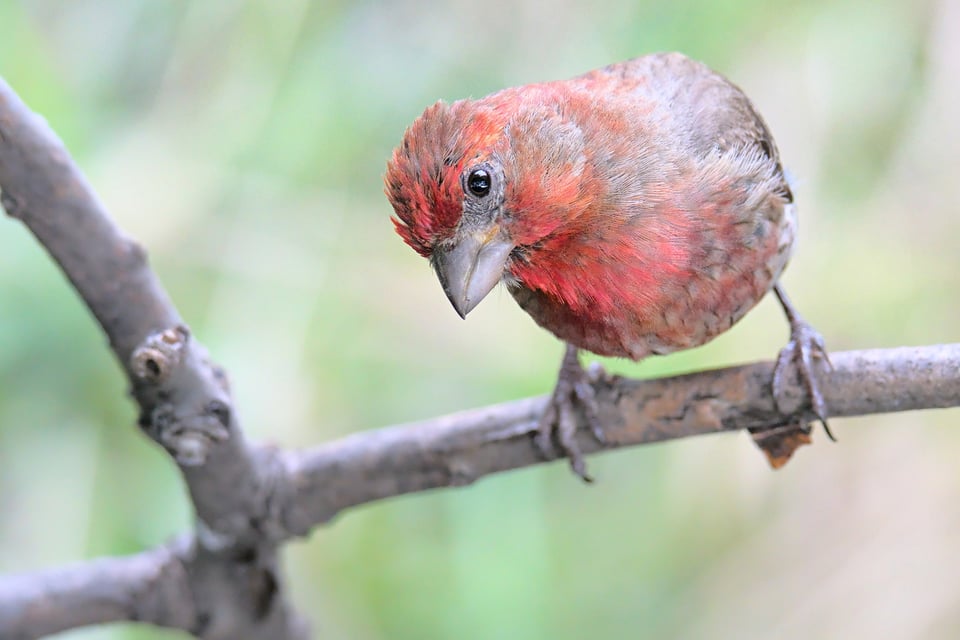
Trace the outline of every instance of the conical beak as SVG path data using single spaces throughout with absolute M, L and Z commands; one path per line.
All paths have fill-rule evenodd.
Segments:
M 499 226 L 490 229 L 478 230 L 464 233 L 452 246 L 434 249 L 433 264 L 445 293 L 459 315 L 463 318 L 492 290 L 503 275 L 505 264 L 514 245 L 500 237 Z

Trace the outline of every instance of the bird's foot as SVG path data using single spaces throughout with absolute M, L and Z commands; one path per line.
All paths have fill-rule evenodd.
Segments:
M 578 351 L 575 347 L 568 345 L 563 359 L 555 389 L 539 421 L 535 442 L 542 455 L 549 460 L 555 458 L 558 451 L 569 458 L 572 470 L 585 482 L 593 482 L 592 477 L 587 473 L 584 458 L 575 438 L 577 427 L 576 405 L 580 405 L 593 436 L 601 443 L 606 442 L 599 420 L 597 399 L 593 383 L 605 374 L 599 364 L 594 364 L 586 371 L 579 362 Z
M 790 324 L 790 340 L 780 352 L 773 373 L 772 388 L 775 401 L 779 410 L 788 415 L 793 412 L 783 411 L 783 399 L 785 395 L 785 382 L 791 367 L 795 367 L 801 383 L 807 392 L 810 414 L 823 425 L 824 430 L 831 440 L 836 441 L 829 427 L 827 420 L 827 407 L 820 388 L 814 366 L 814 359 L 822 359 L 831 370 L 832 366 L 821 334 L 805 321 L 796 311 L 778 284 L 775 291 L 784 309 Z

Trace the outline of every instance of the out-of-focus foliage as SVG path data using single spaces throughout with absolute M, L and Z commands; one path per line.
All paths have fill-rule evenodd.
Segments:
M 957 150 L 960 146 L 960 7 L 955 0 L 616 1 L 605 3 L 469 1 L 328 2 L 207 0 L 201 2 L 8 0 L 0 3 L 0 73 L 60 133 L 120 224 L 148 247 L 154 265 L 196 333 L 229 371 L 245 427 L 255 438 L 298 447 L 374 427 L 548 391 L 562 350 L 503 294 L 491 296 L 463 323 L 450 308 L 427 265 L 393 235 L 380 181 L 386 158 L 406 126 L 433 100 L 482 95 L 504 86 L 562 77 L 646 52 L 674 48 L 706 61 L 744 87 L 770 123 L 794 177 L 802 216 L 801 244 L 785 279 L 792 297 L 835 349 L 947 342 L 960 338 L 960 229 Z M 835 421 L 840 444 L 817 443 L 775 474 L 745 437 L 728 435 L 637 449 L 590 460 L 599 483 L 585 489 L 559 464 L 486 479 L 474 487 L 409 497 L 358 509 L 288 550 L 286 559 L 296 599 L 324 639 L 477 638 L 954 638 L 960 635 L 960 436 L 957 410 Z M 7 218 L 0 238 L 0 571 L 24 571 L 103 554 L 130 553 L 161 542 L 191 523 L 178 474 L 160 451 L 137 433 L 121 376 L 91 318 L 25 229 Z M 615 371 L 647 376 L 774 356 L 788 332 L 775 303 L 767 301 L 732 331 L 701 350 L 641 363 L 608 362 Z M 177 634 L 129 626 L 67 633 L 68 638 L 171 638 Z

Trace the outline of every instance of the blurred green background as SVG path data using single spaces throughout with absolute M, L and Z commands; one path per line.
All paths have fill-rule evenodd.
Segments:
M 562 348 L 499 291 L 462 322 L 450 308 L 427 264 L 394 237 L 381 181 L 386 159 L 408 124 L 436 98 L 478 97 L 504 86 L 564 77 L 646 52 L 673 48 L 705 61 L 744 87 L 766 117 L 797 183 L 801 244 L 784 280 L 794 300 L 834 350 L 948 342 L 959 339 L 960 125 L 960 4 L 957 0 L 713 1 L 520 2 L 112 1 L 1 0 L 0 73 L 59 132 L 119 223 L 149 249 L 153 263 L 193 330 L 228 370 L 245 427 L 255 439 L 301 447 L 358 431 L 545 392 L 553 383 Z M 705 437 L 594 457 L 595 487 L 583 487 L 561 463 L 489 478 L 472 487 L 413 496 L 359 508 L 287 549 L 285 559 L 296 600 L 322 639 L 522 638 L 955 638 L 960 636 L 960 413 L 953 410 L 834 421 L 837 446 L 821 435 L 776 474 L 744 435 Z M 162 542 L 190 525 L 191 516 L 177 472 L 160 450 L 137 432 L 121 375 L 96 325 L 26 230 L 11 218 L 0 223 L 0 572 L 26 571 L 105 554 L 131 553 Z M 786 323 L 770 299 L 734 329 L 705 348 L 641 363 L 609 362 L 614 370 L 644 377 L 773 357 L 788 337 Z M 162 639 L 180 634 L 129 625 L 65 633 L 70 639 Z

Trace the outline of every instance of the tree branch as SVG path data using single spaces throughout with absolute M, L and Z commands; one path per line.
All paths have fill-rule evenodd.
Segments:
M 4 578 L 0 583 L 0 618 L 3 622 L 3 637 L 32 638 L 54 633 L 80 626 L 122 620 L 138 620 L 186 630 L 196 617 L 190 600 L 177 597 L 178 593 L 189 588 L 186 567 L 175 549 L 165 546 L 132 556 L 120 558 L 102 558 L 90 562 L 32 574 Z
M 198 637 L 228 640 L 237 637 L 250 637 L 242 630 L 238 633 L 229 617 L 209 615 L 205 612 L 223 605 L 230 609 L 252 589 L 260 593 L 259 608 L 248 613 L 250 619 L 260 617 L 254 624 L 262 629 L 263 638 L 308 637 L 307 631 L 300 620 L 284 609 L 271 605 L 278 586 L 272 582 L 271 571 L 258 566 L 254 557 L 234 558 L 227 562 L 201 550 L 192 538 L 184 536 L 166 545 L 127 557 L 103 558 L 62 568 L 18 576 L 0 577 L 0 637 L 11 640 L 31 639 L 82 626 L 119 621 L 133 621 L 182 630 Z
M 276 519 L 263 512 L 271 506 L 264 495 L 273 489 L 279 467 L 272 452 L 248 446 L 234 414 L 223 371 L 210 362 L 203 347 L 192 337 L 147 263 L 145 251 L 123 234 L 112 221 L 62 144 L 40 116 L 31 113 L 10 87 L 0 78 L 0 203 L 9 215 L 22 221 L 58 264 L 103 329 L 113 351 L 131 383 L 131 392 L 140 409 L 140 426 L 170 453 L 182 469 L 198 519 L 198 555 L 222 563 L 221 572 L 209 572 L 225 579 L 239 567 L 235 557 L 248 558 L 269 576 L 270 585 L 280 584 L 274 539 L 263 534 L 261 522 Z M 275 613 L 290 616 L 281 592 L 275 588 L 269 592 L 273 600 L 263 603 L 264 592 L 253 584 L 245 594 L 238 594 L 234 584 L 207 582 L 193 584 L 206 592 L 193 592 L 205 629 L 225 630 L 223 637 L 207 630 L 202 636 L 281 640 L 307 637 L 291 633 L 303 626 L 290 619 L 282 626 L 292 634 L 276 635 L 276 625 L 269 624 Z M 222 604 L 222 592 L 241 596 L 215 609 L 204 606 L 207 601 Z
M 427 421 L 361 433 L 304 451 L 285 454 L 295 492 L 287 511 L 285 529 L 302 533 L 315 523 L 327 522 L 345 508 L 397 495 L 435 488 L 468 484 L 488 474 L 543 463 L 531 438 L 547 398 L 543 396 L 467 411 Z M 576 440 L 585 453 L 739 429 L 769 430 L 791 424 L 791 420 L 775 408 L 770 386 L 773 362 L 758 363 L 653 380 L 637 380 L 615 377 L 595 383 L 606 444 L 595 441 L 581 415 Z M 832 353 L 833 370 L 821 372 L 822 387 L 830 416 L 837 417 L 960 406 L 960 344 Z M 795 380 L 783 402 L 789 411 L 797 408 L 804 395 Z
M 308 630 L 287 605 L 276 557 L 281 542 L 302 535 L 350 507 L 411 492 L 470 483 L 486 475 L 543 462 L 531 440 L 545 398 L 532 398 L 455 414 L 425 422 L 362 433 L 304 451 L 285 452 L 246 444 L 235 415 L 222 370 L 210 363 L 202 346 L 193 339 L 147 264 L 144 251 L 116 228 L 52 131 L 0 79 L 0 202 L 10 215 L 23 221 L 57 262 L 102 327 L 131 384 L 143 429 L 166 449 L 181 467 L 198 517 L 196 532 L 162 547 L 125 558 L 99 559 L 62 569 L 0 579 L 0 638 L 33 638 L 78 626 L 122 620 L 140 621 L 183 630 L 203 639 L 306 639 Z M 773 363 L 766 362 L 655 380 L 606 379 L 595 382 L 606 441 L 603 445 L 590 437 L 582 420 L 577 438 L 584 453 L 737 429 L 776 429 L 797 423 L 776 409 L 770 388 Z M 831 354 L 835 369 L 821 372 L 821 383 L 831 417 L 960 405 L 960 344 Z M 804 395 L 797 382 L 780 401 L 784 410 L 802 415 Z

